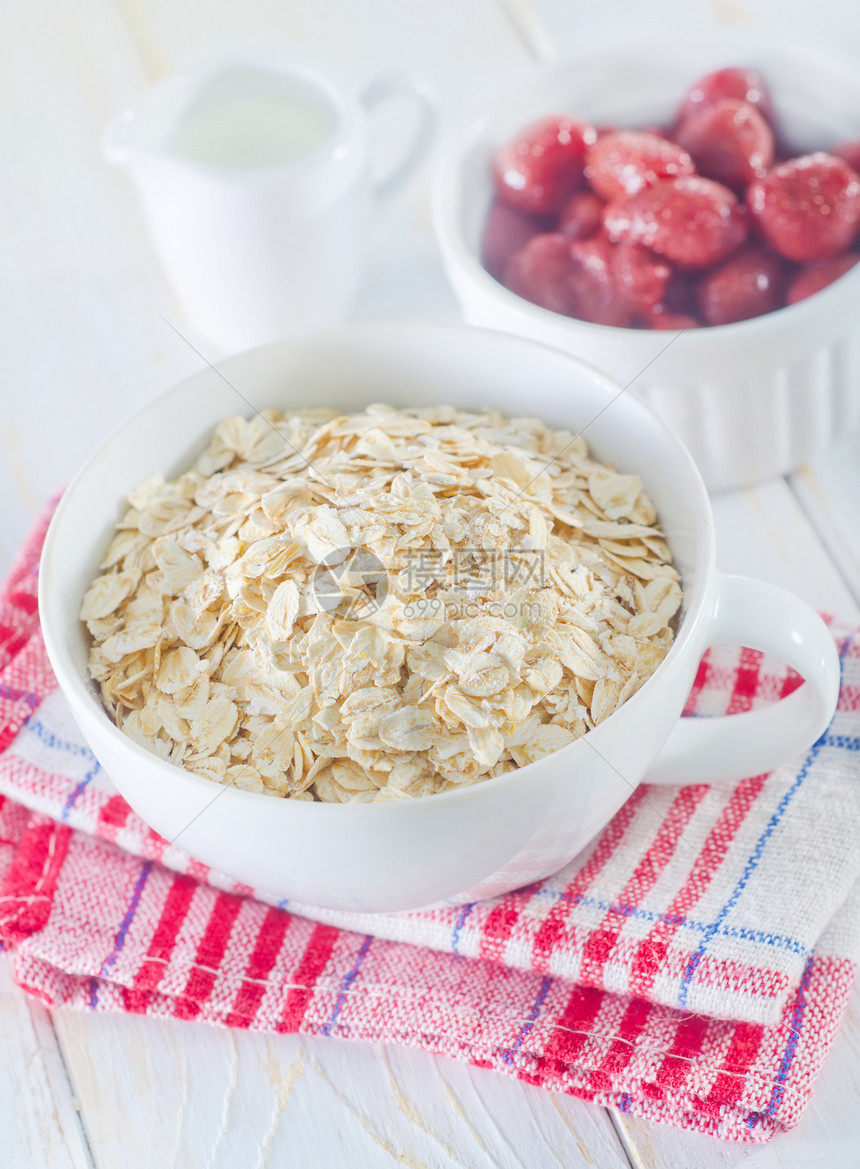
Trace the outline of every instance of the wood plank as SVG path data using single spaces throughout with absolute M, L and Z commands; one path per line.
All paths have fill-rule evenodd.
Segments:
M 293 1036 L 263 1036 L 185 1023 L 58 1011 L 55 1020 L 64 1055 L 86 1108 L 89 1137 L 97 1169 L 160 1169 L 165 1164 L 213 1169 L 287 1164 L 364 1167 L 400 1164 L 446 1169 L 599 1165 L 604 1169 L 628 1169 L 607 1112 L 454 1061 L 410 1050 Z
M 724 493 L 713 497 L 718 567 L 725 572 L 746 574 L 777 584 L 795 593 L 815 608 L 846 617 L 856 617 L 860 610 L 845 580 L 810 522 L 784 480 L 779 479 L 738 492 Z
M 4 240 L 4 278 L 0 286 L 0 346 L 4 388 L 0 403 L 0 496 L 5 521 L 0 529 L 0 574 L 5 574 L 13 554 L 41 505 L 66 482 L 108 432 L 153 394 L 197 366 L 197 359 L 171 334 L 158 314 L 174 312 L 140 223 L 139 212 L 125 178 L 113 172 L 100 158 L 99 139 L 106 122 L 134 89 L 146 83 L 146 71 L 109 2 L 84 0 L 79 4 L 11 5 L 4 14 L 4 35 L 0 41 L 0 104 L 5 111 L 3 141 L 6 182 L 0 208 L 0 231 Z
M 629 40 L 639 34 L 644 38 L 653 39 L 664 30 L 674 43 L 680 44 L 683 36 L 719 28 L 778 35 L 799 43 L 828 46 L 849 59 L 860 51 L 860 28 L 854 7 L 843 0 L 819 0 L 814 4 L 785 4 L 778 0 L 689 0 L 681 6 L 674 0 L 651 0 L 646 8 L 636 0 L 615 0 L 610 4 L 597 0 L 581 0 L 576 5 L 562 0 L 516 0 L 516 8 L 529 8 L 530 16 L 542 26 L 545 41 L 552 45 L 553 55 L 560 56 L 592 44 L 606 43 L 615 38 Z
M 216 15 L 203 0 L 149 0 L 145 6 L 133 0 L 119 0 L 131 36 L 158 73 L 174 72 L 200 60 L 239 53 L 259 53 L 299 57 L 330 73 L 339 85 L 359 91 L 378 68 L 416 72 L 435 89 L 443 107 L 458 118 L 467 112 L 463 104 L 482 100 L 489 84 L 498 84 L 511 68 L 521 67 L 527 58 L 518 36 L 494 0 L 475 0 L 465 7 L 452 0 L 439 0 L 431 14 L 395 0 L 365 0 L 358 15 L 349 0 L 331 0 L 322 6 L 310 0 L 284 0 L 280 4 L 257 0 L 240 6 L 220 5 Z
M 35 1169 L 43 1166 L 52 1169 L 91 1169 L 92 1163 L 77 1110 L 77 1105 L 62 1059 L 49 1012 L 41 1003 L 24 995 L 13 983 L 9 959 L 4 955 L 0 959 L 0 1163 L 6 1169 Z
M 854 435 L 790 478 L 791 487 L 833 561 L 839 568 L 855 600 L 860 604 L 860 435 Z

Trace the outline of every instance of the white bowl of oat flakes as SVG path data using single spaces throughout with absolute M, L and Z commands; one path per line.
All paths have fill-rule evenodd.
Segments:
M 40 609 L 46 645 L 60 685 L 98 759 L 143 820 L 196 858 L 264 892 L 313 905 L 362 911 L 390 911 L 494 895 L 550 874 L 581 851 L 641 782 L 707 782 L 762 772 L 811 743 L 826 725 L 835 704 L 838 670 L 831 639 L 811 609 L 773 586 L 716 573 L 708 496 L 687 451 L 651 412 L 609 379 L 569 356 L 518 338 L 453 325 L 362 324 L 245 353 L 189 379 L 146 406 L 104 445 L 69 487 L 50 527 L 40 571 Z M 777 654 L 801 672 L 808 683 L 774 709 L 720 719 L 678 721 L 701 654 L 714 641 L 743 643 Z

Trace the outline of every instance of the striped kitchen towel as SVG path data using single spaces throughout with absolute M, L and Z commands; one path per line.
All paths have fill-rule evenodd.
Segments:
M 860 631 L 833 623 L 844 672 L 838 711 L 831 727 L 802 759 L 732 787 L 639 788 L 597 840 L 565 870 L 545 881 L 488 902 L 398 915 L 354 915 L 279 904 L 189 858 L 148 829 L 118 795 L 85 744 L 54 682 L 39 633 L 35 599 L 39 549 L 48 517 L 44 517 L 23 550 L 0 599 L 0 930 L 20 985 L 48 1002 L 95 1010 L 123 1010 L 267 1031 L 290 1031 L 405 1044 L 449 1055 L 635 1114 L 737 1140 L 761 1141 L 798 1122 L 851 992 L 860 946 Z M 697 676 L 687 713 L 710 714 L 749 709 L 789 693 L 798 682 L 785 668 L 747 650 L 709 653 Z

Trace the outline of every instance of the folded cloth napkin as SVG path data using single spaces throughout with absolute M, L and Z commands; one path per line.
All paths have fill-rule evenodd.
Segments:
M 35 585 L 47 514 L 31 534 L 0 597 L 0 939 L 12 954 L 17 983 L 54 1006 L 128 1011 L 246 1028 L 394 1042 L 448 1055 L 634 1114 L 740 1141 L 763 1142 L 799 1120 L 850 995 L 860 951 L 860 630 L 832 623 L 843 671 L 839 709 L 831 727 L 805 756 L 771 774 L 729 786 L 639 787 L 597 840 L 559 874 L 493 901 L 394 915 L 348 914 L 277 902 L 190 858 L 146 827 L 117 793 L 83 740 L 51 674 L 38 626 Z M 710 652 L 698 672 L 687 713 L 708 715 L 749 709 L 788 694 L 799 682 L 787 669 L 745 649 Z

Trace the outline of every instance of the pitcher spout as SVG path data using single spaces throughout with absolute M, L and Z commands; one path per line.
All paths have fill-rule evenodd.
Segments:
M 161 83 L 111 120 L 104 131 L 101 144 L 103 156 L 108 163 L 133 171 L 139 164 L 166 160 L 170 153 L 169 145 L 171 133 L 193 96 L 196 78 L 192 75 L 188 77 L 175 77 Z
M 101 149 L 103 158 L 112 165 L 127 169 L 131 168 L 139 151 L 133 140 L 133 125 L 137 111 L 127 110 L 110 121 L 101 138 Z

